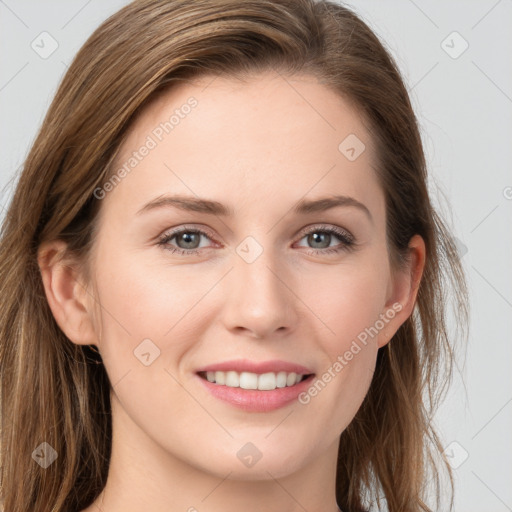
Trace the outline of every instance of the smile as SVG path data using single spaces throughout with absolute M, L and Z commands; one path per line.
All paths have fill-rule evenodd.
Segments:
M 293 372 L 270 372 L 259 374 L 251 372 L 239 372 L 231 370 L 232 371 L 215 371 L 199 372 L 200 377 L 212 383 L 233 388 L 240 388 L 248 390 L 254 390 L 267 391 L 294 386 L 309 376 L 308 374 L 300 374 Z

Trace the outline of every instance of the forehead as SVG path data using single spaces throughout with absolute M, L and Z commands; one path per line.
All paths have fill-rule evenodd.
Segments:
M 177 85 L 155 98 L 139 115 L 132 125 L 116 159 L 113 171 L 124 169 L 123 177 L 106 197 L 106 204 L 121 201 L 132 209 L 157 193 L 183 193 L 224 199 L 231 194 L 230 204 L 237 202 L 261 204 L 262 200 L 294 201 L 307 194 L 339 192 L 356 196 L 362 201 L 379 192 L 375 177 L 373 145 L 363 119 L 351 104 L 310 75 L 285 75 L 272 71 L 240 79 L 229 77 L 204 76 Z

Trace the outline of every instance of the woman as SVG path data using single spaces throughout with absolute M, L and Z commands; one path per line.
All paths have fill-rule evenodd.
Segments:
M 68 70 L 30 152 L 4 222 L 1 249 L 1 334 L 2 494 L 5 510 L 19 511 L 218 510 L 359 511 L 385 507 L 392 512 L 437 510 L 443 496 L 440 475 L 443 447 L 429 421 L 450 371 L 451 351 L 445 321 L 445 279 L 453 284 L 460 322 L 465 325 L 465 281 L 450 234 L 430 203 L 426 183 L 426 165 L 415 116 L 397 67 L 372 31 L 351 10 L 327 1 L 137 0 L 113 15 L 89 38 Z M 434 480 L 433 496 L 424 491 Z

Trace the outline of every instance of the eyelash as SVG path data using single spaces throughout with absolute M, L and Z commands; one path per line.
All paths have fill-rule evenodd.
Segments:
M 355 249 L 355 240 L 353 236 L 343 229 L 332 226 L 313 226 L 305 231 L 299 240 L 312 233 L 327 233 L 336 236 L 342 243 L 338 246 L 321 249 L 310 248 L 307 254 L 318 255 L 322 255 L 335 253 L 339 253 L 343 251 L 347 252 Z M 195 228 L 183 228 L 163 235 L 156 244 L 166 250 L 183 255 L 197 255 L 203 249 L 184 249 L 177 247 L 170 246 L 167 244 L 178 235 L 185 233 L 192 233 L 205 236 L 210 239 L 213 239 L 208 232 Z

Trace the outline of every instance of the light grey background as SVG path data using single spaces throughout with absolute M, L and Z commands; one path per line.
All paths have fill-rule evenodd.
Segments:
M 512 172 L 512 0 L 451 1 L 435 0 L 353 0 L 346 3 L 357 11 L 382 38 L 395 56 L 406 80 L 421 127 L 431 174 L 431 190 L 435 202 L 448 219 L 458 239 L 470 285 L 472 314 L 467 357 L 460 356 L 452 388 L 436 419 L 447 453 L 456 469 L 456 512 L 512 512 L 512 316 L 512 236 Z M 121 0 L 45 0 L 0 0 L 0 186 L 4 186 L 18 171 L 68 64 L 84 41 L 106 17 L 128 2 Z M 42 44 L 40 33 L 47 31 L 58 42 L 58 47 L 48 58 L 42 58 L 30 45 Z M 9 189 L 0 201 L 2 219 L 10 193 Z M 51 40 L 45 39 L 45 49 L 51 48 Z

